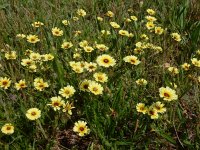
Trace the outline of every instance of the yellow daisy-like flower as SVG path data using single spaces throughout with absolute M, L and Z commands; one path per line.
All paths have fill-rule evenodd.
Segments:
M 88 89 L 91 90 L 89 91 L 96 95 L 99 95 L 103 93 L 103 86 L 102 88 L 101 84 L 97 83 L 93 81 L 94 82 L 90 82 Z
M 110 24 L 113 28 L 117 29 L 120 28 L 120 25 L 115 22 L 110 22 Z
M 144 79 L 138 79 L 137 81 L 136 79 L 136 84 L 139 85 L 147 85 L 147 81 Z
M 144 40 L 148 40 L 149 38 L 146 34 L 142 34 L 141 33 L 140 38 Z
M 31 34 L 27 36 L 27 40 L 29 43 L 33 43 L 34 44 L 40 41 L 40 40 L 37 35 L 31 35 Z
M 73 128 L 73 131 L 78 133 L 79 137 L 80 135 L 81 137 L 86 135 L 90 133 L 90 129 L 88 128 L 86 124 L 88 124 L 84 121 L 79 121 L 77 122 L 76 122 Z
M 83 47 L 83 48 L 85 52 L 92 52 L 94 50 L 93 47 L 89 46 L 87 46 Z
M 166 112 L 166 107 L 165 109 L 164 104 L 159 101 L 155 103 L 154 102 L 152 106 L 158 113 L 162 113 Z
M 101 17 L 97 17 L 98 22 L 99 21 L 103 21 L 103 18 Z
M 37 108 L 29 108 L 31 109 L 27 110 L 26 115 L 26 117 L 30 120 L 35 120 L 41 117 L 41 111 Z
M 83 17 L 86 16 L 86 11 L 82 9 L 78 9 L 77 12 L 78 15 Z
M 105 73 L 99 72 L 95 73 L 94 73 L 93 77 L 95 78 L 95 81 L 105 83 L 103 82 L 107 82 L 108 78 L 108 77 Z
M 175 75 L 179 73 L 179 72 L 178 68 L 174 67 L 169 67 L 168 70 L 172 75 Z
M 50 106 L 54 109 L 54 111 L 60 110 L 60 109 L 64 104 L 64 102 L 60 96 L 55 97 L 57 96 L 51 98 L 51 103 L 50 104 L 46 104 Z
M 142 62 L 137 59 L 139 58 L 133 55 L 129 55 L 131 56 L 127 56 L 123 58 L 124 61 L 134 65 L 137 65 L 141 63 Z
M 10 88 L 11 82 L 10 78 L 4 77 L 5 78 L 1 77 L 0 78 L 0 87 L 6 89 L 8 89 L 9 86 Z
M 150 106 L 148 109 L 148 114 L 151 118 L 152 119 L 158 119 L 159 116 L 157 111 L 154 107 Z
M 107 51 L 109 49 L 106 45 L 102 44 L 96 44 L 96 48 L 101 51 Z
M 11 52 L 6 52 L 5 55 L 5 57 L 7 60 L 12 59 L 13 59 L 13 60 L 17 58 L 17 56 L 16 51 L 9 51 Z
M 114 18 L 114 13 L 111 11 L 107 11 L 106 14 L 107 16 L 112 18 L 113 16 Z
M 119 30 L 119 32 L 118 33 L 123 36 L 127 36 L 128 37 L 129 36 L 129 32 L 126 30 Z
M 34 53 L 34 52 L 29 55 L 29 56 L 31 60 L 35 61 L 39 61 L 41 59 L 41 55 L 38 53 Z
M 149 29 L 149 30 L 154 28 L 155 26 L 153 22 L 147 22 L 146 25 L 147 29 Z
M 27 36 L 24 34 L 17 34 L 16 37 L 19 38 L 23 39 Z
M 130 16 L 130 17 L 133 21 L 137 21 L 139 19 L 135 16 Z
M 39 21 L 36 22 L 32 23 L 32 26 L 37 28 L 43 26 L 45 24 Z
M 81 83 L 79 86 L 80 90 L 84 91 L 88 91 L 89 93 L 89 88 L 88 90 L 89 84 L 93 81 L 89 80 L 86 80 L 86 79 L 82 82 Z
M 106 67 L 106 68 L 112 66 L 112 67 L 116 64 L 116 60 L 112 57 L 110 55 L 104 54 L 102 55 L 97 57 L 96 61 L 100 67 L 101 66 Z
M 63 42 L 61 46 L 62 49 L 68 49 L 72 47 L 74 45 L 70 42 Z
M 15 88 L 18 90 L 22 89 L 27 87 L 25 80 L 21 80 L 17 83 L 15 83 Z
M 54 59 L 54 56 L 53 55 L 49 53 L 49 54 L 42 55 L 44 56 L 44 60 L 42 61 L 50 61 Z
M 145 17 L 149 22 L 153 22 L 157 20 L 155 17 L 151 16 L 147 16 Z
M 149 15 L 155 15 L 156 12 L 152 9 L 148 9 L 146 10 Z
M 66 98 L 72 97 L 74 95 L 75 91 L 74 87 L 69 85 L 65 87 L 61 89 L 60 88 L 59 94 Z
M 70 22 L 67 20 L 62 20 L 62 24 L 66 25 L 64 26 L 70 25 Z
M 11 123 L 7 123 L 3 125 L 1 129 L 1 132 L 5 134 L 9 135 L 14 133 L 14 127 Z
M 188 71 L 191 65 L 187 63 L 185 63 L 180 66 L 186 71 Z
M 49 87 L 48 83 L 47 82 L 43 82 L 45 81 L 41 78 L 35 78 L 34 81 L 34 85 L 35 89 L 39 91 L 43 91 L 45 88 Z
M 191 60 L 193 65 L 197 67 L 200 67 L 200 60 L 199 60 L 196 58 L 192 58 Z
M 88 41 L 84 40 L 80 42 L 79 41 L 79 45 L 81 48 L 85 47 L 89 45 Z
M 29 66 L 35 64 L 35 62 L 33 60 L 29 59 L 22 59 L 21 64 L 23 66 Z
M 180 34 L 176 33 L 172 33 L 171 36 L 174 40 L 180 42 L 181 41 L 181 37 Z
M 107 30 L 101 30 L 102 35 L 106 36 L 111 34 L 111 32 Z
M 92 72 L 96 70 L 97 68 L 97 64 L 95 63 L 89 62 L 91 63 L 86 63 L 85 67 L 87 71 Z
M 160 97 L 167 101 L 177 100 L 178 98 L 178 94 L 177 96 L 176 91 L 168 87 L 164 88 L 165 87 L 161 87 L 160 89 L 159 87 L 159 93 Z
M 144 103 L 138 103 L 136 106 L 137 113 L 138 112 L 142 112 L 140 113 L 146 114 L 148 109 L 147 108 Z
M 63 30 L 59 29 L 61 28 L 56 27 L 54 28 L 52 28 L 52 34 L 55 36 L 62 36 L 63 34 Z
M 163 34 L 164 29 L 160 27 L 155 27 L 155 34 L 161 35 L 162 34 Z
M 76 108 L 72 106 L 74 105 L 73 104 L 68 102 L 68 101 L 64 104 L 63 105 L 63 110 L 61 111 L 66 112 L 70 115 L 72 115 L 72 109 Z

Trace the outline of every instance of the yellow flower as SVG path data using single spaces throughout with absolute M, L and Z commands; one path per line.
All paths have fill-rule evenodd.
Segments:
M 32 26 L 37 28 L 43 26 L 45 24 L 39 21 L 37 22 L 32 23 Z
M 108 78 L 108 77 L 105 73 L 99 72 L 95 73 L 94 73 L 93 77 L 95 78 L 95 81 L 105 83 L 103 82 L 107 82 Z
M 144 53 L 144 50 L 141 48 L 137 48 L 137 46 L 134 50 L 134 54 L 140 54 Z
M 138 103 L 136 106 L 137 112 L 142 112 L 140 113 L 146 114 L 148 109 L 147 108 L 144 103 Z
M 78 21 L 80 19 L 78 17 L 74 17 L 72 18 L 74 21 Z
M 64 26 L 70 25 L 70 22 L 67 20 L 62 20 L 62 24 L 66 25 Z
M 88 89 L 91 90 L 89 91 L 96 95 L 99 95 L 103 93 L 103 88 L 100 84 L 93 81 L 94 82 L 90 82 Z
M 69 103 L 68 101 L 64 104 L 63 105 L 63 110 L 61 111 L 66 112 L 70 115 L 72 115 L 72 109 L 76 107 L 74 107 L 73 108 L 72 103 Z
M 17 38 L 21 38 L 22 39 L 26 37 L 26 35 L 24 34 L 17 34 L 16 36 Z
M 35 78 L 34 81 L 34 85 L 35 89 L 39 91 L 43 91 L 45 88 L 49 87 L 48 83 L 43 81 L 43 79 L 41 78 Z
M 83 47 L 83 48 L 85 52 L 92 52 L 94 50 L 93 47 L 89 46 L 87 46 Z
M 155 33 L 159 35 L 163 34 L 164 29 L 160 27 L 155 27 Z
M 146 10 L 149 15 L 155 15 L 156 12 L 152 9 L 148 9 Z
M 10 88 L 11 82 L 10 78 L 4 77 L 5 78 L 1 77 L 0 78 L 0 87 L 6 89 L 8 89 L 9 86 Z
M 190 67 L 190 64 L 186 63 L 185 63 L 180 66 L 186 71 L 188 71 Z
M 82 73 L 84 70 L 83 71 L 84 67 L 83 65 L 82 67 L 82 63 L 78 62 L 71 61 L 70 63 L 69 61 L 69 63 L 72 68 L 72 70 L 76 72 L 77 73 Z
M 166 112 L 166 107 L 165 109 L 164 104 L 159 101 L 155 103 L 154 102 L 152 106 L 158 113 L 162 113 Z
M 119 32 L 118 33 L 123 36 L 127 36 L 128 37 L 129 36 L 129 32 L 126 30 L 119 30 Z
M 49 53 L 50 54 L 45 54 L 44 57 L 44 61 L 49 61 L 54 59 L 54 56 L 53 55 Z
M 74 87 L 69 85 L 65 87 L 61 89 L 60 88 L 59 94 L 66 98 L 72 97 L 74 95 L 75 91 Z
M 200 67 L 200 60 L 199 60 L 196 58 L 192 58 L 191 60 L 193 65 L 197 67 Z
M 50 106 L 54 109 L 54 111 L 60 110 L 60 108 L 64 105 L 64 101 L 62 100 L 60 96 L 56 96 L 58 97 L 52 97 L 51 99 L 51 103 L 50 104 L 46 104 Z
M 68 49 L 72 47 L 74 45 L 70 42 L 63 42 L 61 46 L 62 49 Z
M 178 94 L 177 96 L 176 91 L 168 87 L 164 88 L 165 87 L 161 87 L 160 89 L 159 87 L 159 93 L 160 97 L 167 101 L 177 100 L 178 98 Z
M 145 17 L 149 22 L 153 22 L 152 23 L 157 20 L 155 17 L 151 16 L 147 16 Z
M 37 37 L 39 36 L 33 35 L 31 35 L 31 34 L 27 36 L 27 40 L 29 43 L 33 43 L 34 44 L 40 41 L 41 40 Z
M 81 55 L 79 53 L 75 53 L 74 55 L 73 53 L 73 58 L 76 59 L 81 58 Z
M 158 119 L 159 115 L 158 117 L 158 112 L 157 111 L 154 107 L 150 106 L 148 109 L 148 114 L 151 118 L 152 119 Z
M 99 66 L 102 66 L 108 68 L 106 67 L 114 66 L 116 64 L 116 60 L 112 57 L 110 55 L 104 54 L 100 56 L 98 56 L 96 60 Z
M 81 9 L 78 9 L 77 12 L 78 15 L 83 17 L 87 15 L 86 14 L 85 10 Z
M 118 29 L 116 28 L 120 28 L 120 25 L 115 22 L 110 22 L 110 24 L 113 28 Z
M 99 21 L 103 21 L 103 18 L 101 17 L 97 17 L 98 22 Z
M 11 52 L 7 52 L 5 53 L 5 57 L 7 60 L 12 59 L 16 59 L 17 57 L 16 51 L 9 51 Z
M 106 30 L 101 30 L 102 35 L 106 35 L 104 36 L 109 35 L 111 34 L 110 31 Z
M 130 17 L 133 21 L 137 21 L 139 19 L 135 16 L 130 16 Z
M 96 48 L 101 51 L 107 51 L 109 49 L 106 45 L 102 44 L 96 44 Z
M 21 64 L 23 66 L 29 66 L 34 64 L 34 61 L 30 59 L 22 59 Z
M 33 65 L 28 66 L 29 71 L 32 72 L 36 72 L 37 66 L 35 64 L 31 64 Z
M 18 90 L 22 89 L 27 87 L 25 80 L 21 80 L 17 83 L 15 83 L 15 88 Z
M 172 73 L 172 75 L 175 75 L 179 73 L 179 72 L 178 68 L 174 67 L 170 67 L 169 66 L 168 71 Z
M 39 61 L 41 59 L 41 55 L 38 53 L 34 53 L 34 52 L 29 55 L 29 56 L 31 60 L 35 61 Z
M 147 35 L 145 34 L 143 34 L 139 37 L 144 40 L 148 40 L 149 39 Z
M 37 108 L 29 108 L 31 109 L 27 110 L 26 115 L 26 117 L 30 120 L 35 120 L 41 117 L 41 111 Z
M 1 132 L 5 134 L 9 135 L 14 133 L 14 127 L 11 123 L 7 123 L 3 125 L 1 129 Z
M 180 42 L 181 41 L 181 37 L 180 34 L 176 33 L 172 33 L 171 36 L 174 40 Z
M 79 45 L 79 46 L 83 48 L 84 47 L 88 46 L 88 41 L 84 40 L 80 42 Z
M 144 79 L 138 79 L 137 81 L 136 79 L 136 84 L 139 85 L 147 85 L 147 81 Z
M 132 22 L 132 20 L 128 18 L 125 18 L 125 22 L 130 23 L 128 22 Z
M 78 133 L 78 135 L 82 137 L 82 136 L 86 136 L 85 135 L 90 133 L 90 129 L 88 128 L 86 124 L 88 124 L 84 121 L 80 121 L 76 122 L 73 128 L 73 131 Z
M 59 29 L 61 28 L 54 27 L 56 28 L 52 28 L 52 34 L 55 36 L 62 36 L 63 34 L 63 30 Z
M 155 26 L 153 22 L 147 22 L 146 25 L 147 29 L 149 29 L 149 30 L 154 28 Z
M 89 80 L 86 80 L 85 78 L 84 82 L 83 80 L 79 86 L 80 90 L 84 91 L 88 91 L 89 93 L 89 88 L 88 90 L 89 84 L 93 81 Z
M 107 11 L 106 14 L 107 16 L 112 18 L 113 16 L 114 18 L 114 13 L 111 11 Z
M 85 67 L 87 71 L 92 72 L 96 70 L 97 68 L 97 64 L 95 63 L 89 62 L 91 63 L 86 63 Z
M 141 63 L 141 61 L 139 61 L 137 57 L 133 55 L 129 55 L 131 56 L 127 56 L 123 58 L 124 61 L 134 65 L 137 65 Z

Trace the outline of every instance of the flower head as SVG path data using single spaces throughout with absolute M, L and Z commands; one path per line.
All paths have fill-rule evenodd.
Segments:
M 30 120 L 35 120 L 41 117 L 41 111 L 37 108 L 31 108 L 29 109 L 28 109 L 26 113 L 26 117 Z
M 0 87 L 6 89 L 8 89 L 9 86 L 10 88 L 11 82 L 10 78 L 4 77 L 5 78 L 1 77 L 0 78 Z
M 140 64 L 141 60 L 140 62 L 137 57 L 133 55 L 129 55 L 131 56 L 127 56 L 123 58 L 124 61 L 134 65 L 136 65 Z
M 112 57 L 110 55 L 104 54 L 100 56 L 98 56 L 96 60 L 99 66 L 102 66 L 108 68 L 106 67 L 114 66 L 116 64 L 116 60 Z
M 60 88 L 59 94 L 66 98 L 68 98 L 74 95 L 75 91 L 74 87 L 70 85 L 69 85 L 65 87 L 61 89 Z
M 89 91 L 96 95 L 99 95 L 103 93 L 103 86 L 102 88 L 101 84 L 98 83 L 93 81 L 94 82 L 90 82 L 88 89 L 91 90 Z
M 60 110 L 61 106 L 65 105 L 64 104 L 64 102 L 60 96 L 55 97 L 57 96 L 51 98 L 51 103 L 50 104 L 46 104 L 50 106 L 54 109 L 54 111 Z
M 84 121 L 77 121 L 79 122 L 75 122 L 75 124 L 73 128 L 73 131 L 78 133 L 78 135 L 82 137 L 82 136 L 86 136 L 85 135 L 90 133 L 90 129 L 88 128 L 86 124 L 88 124 Z
M 164 88 L 165 87 L 160 87 L 162 88 L 159 88 L 160 97 L 167 101 L 177 100 L 178 98 L 178 94 L 177 96 L 176 91 L 168 87 Z
M 1 132 L 5 134 L 9 135 L 14 133 L 14 127 L 11 123 L 7 123 L 3 125 L 1 129 Z
M 25 80 L 21 80 L 17 83 L 15 83 L 15 88 L 18 90 L 22 89 L 27 87 Z
M 59 29 L 61 28 L 54 27 L 56 28 L 52 28 L 52 34 L 55 36 L 62 36 L 63 34 L 63 30 Z
M 140 113 L 146 114 L 148 109 L 147 108 L 144 103 L 138 103 L 136 106 L 137 112 L 142 112 Z
M 33 43 L 34 44 L 40 41 L 41 40 L 37 37 L 39 36 L 33 35 L 31 35 L 31 34 L 27 36 L 27 40 L 29 43 Z

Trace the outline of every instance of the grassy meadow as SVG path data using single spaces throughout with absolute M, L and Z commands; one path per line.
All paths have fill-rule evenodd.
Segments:
M 200 0 L 62 0 L 0 0 L 0 129 L 0 149 L 5 150 L 117 150 L 167 150 L 183 149 L 194 150 L 200 149 L 200 55 Z

